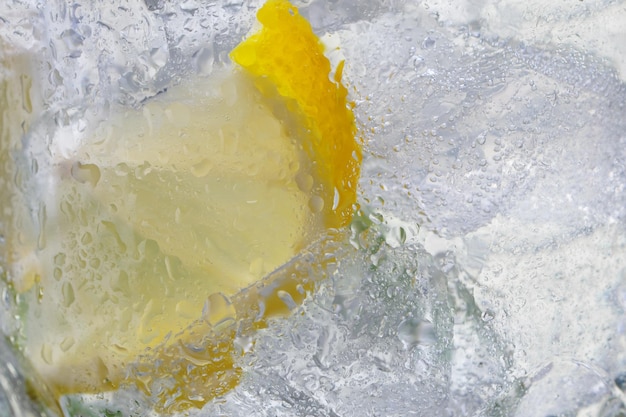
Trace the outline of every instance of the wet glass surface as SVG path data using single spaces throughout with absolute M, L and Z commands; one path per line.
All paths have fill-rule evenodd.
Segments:
M 327 55 L 333 65 L 345 58 L 344 77 L 354 108 L 364 153 L 356 217 L 330 246 L 321 243 L 308 248 L 314 259 L 327 251 L 332 259 L 309 273 L 327 276 L 291 315 L 274 320 L 245 340 L 240 340 L 242 378 L 236 388 L 192 411 L 190 415 L 314 416 L 462 416 L 617 416 L 625 414 L 626 204 L 626 5 L 623 1 L 487 2 L 310 0 L 295 3 L 327 47 Z M 20 345 L 23 297 L 10 278 L 29 266 L 48 243 L 36 232 L 54 210 L 47 205 L 58 178 L 41 175 L 45 167 L 70 158 L 91 122 L 113 107 L 135 108 L 182 81 L 211 74 L 229 62 L 228 53 L 252 27 L 260 1 L 171 2 L 141 2 L 28 4 L 7 1 L 0 12 L 2 146 L 2 330 L 13 343 Z M 152 400 L 134 387 L 66 397 L 61 401 L 65 415 L 146 415 Z M 28 398 L 10 359 L 2 371 L 0 406 L 19 415 L 38 415 Z M 11 240 L 27 242 L 32 234 L 35 246 L 16 255 L 11 249 Z M 37 300 L 37 280 L 33 278 L 31 300 Z M 14 354 L 2 344 L 2 356 Z

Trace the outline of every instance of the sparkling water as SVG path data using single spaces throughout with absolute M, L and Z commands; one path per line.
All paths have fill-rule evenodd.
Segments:
M 334 260 L 318 273 L 330 276 L 288 318 L 279 318 L 241 343 L 247 352 L 240 361 L 244 377 L 235 389 L 189 414 L 196 416 L 248 415 L 253 416 L 618 416 L 626 414 L 626 61 L 625 1 L 487 2 L 311 0 L 296 3 L 327 46 L 328 56 L 333 64 L 345 59 L 344 80 L 353 99 L 364 151 L 358 214 L 334 245 L 310 248 L 312 253 L 328 251 Z M 252 26 L 259 1 L 170 2 L 153 0 L 110 4 L 6 3 L 0 10 L 0 44 L 15 68 L 23 68 L 20 90 L 40 92 L 34 98 L 22 101 L 13 114 L 21 121 L 3 120 L 3 137 L 21 137 L 26 150 L 30 128 L 45 114 L 52 128 L 66 132 L 64 146 L 71 151 L 73 138 L 89 121 L 90 109 L 115 104 L 132 107 L 188 77 L 210 73 L 228 61 L 228 53 Z M 73 396 L 63 401 L 63 412 L 68 415 L 147 415 L 149 400 L 130 389 L 94 395 Z M 0 407 L 31 416 L 19 386 L 9 368 L 2 368 L 4 396 L 0 396 Z M 15 333 L 14 302 L 7 288 L 3 292 L 2 329 L 8 335 Z M 32 157 L 23 153 L 19 161 L 3 160 L 2 175 L 32 164 Z M 12 191 L 14 176 L 2 179 L 2 193 Z M 28 218 L 42 216 L 36 202 Z

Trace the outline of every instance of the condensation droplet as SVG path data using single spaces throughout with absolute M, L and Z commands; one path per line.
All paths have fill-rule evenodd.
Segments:
M 208 75 L 212 73 L 215 59 L 213 48 L 209 47 L 205 47 L 196 52 L 195 56 L 196 62 L 196 66 L 199 74 Z
M 314 182 L 314 180 L 312 176 L 308 174 L 301 172 L 296 175 L 295 179 L 299 189 L 304 192 L 306 193 L 310 192 L 313 186 Z
M 340 195 L 338 190 L 336 189 L 338 188 L 334 188 L 334 193 L 332 210 L 334 211 L 338 208 L 340 200 Z
M 181 11 L 188 13 L 193 14 L 197 11 L 199 7 L 195 0 L 186 0 L 179 4 Z
M 92 236 L 89 232 L 85 232 L 82 236 L 81 238 L 81 242 L 83 245 L 87 245 L 91 243 L 93 240 Z
M 422 45 L 422 49 L 432 49 L 435 45 L 436 41 L 433 39 L 429 37 L 426 37 L 423 41 L 421 47 Z
M 150 53 L 150 57 L 153 63 L 158 67 L 164 67 L 167 62 L 169 54 L 167 48 L 165 47 L 160 47 L 158 48 L 153 48 Z
M 223 294 L 218 292 L 210 295 L 205 303 L 202 314 L 204 319 L 208 321 L 214 327 L 227 321 L 235 320 L 236 316 L 236 310 L 228 297 Z
M 63 352 L 67 352 L 75 343 L 75 342 L 74 338 L 70 336 L 71 337 L 68 337 L 64 338 L 60 345 L 60 347 Z
M 39 229 L 38 242 L 37 240 L 38 249 L 44 249 L 46 245 L 46 226 L 47 216 L 46 207 L 44 203 L 40 203 L 37 218 L 38 216 Z
M 199 178 L 207 176 L 210 172 L 212 168 L 212 163 L 207 159 L 203 159 L 203 160 L 195 164 L 191 167 L 191 173 L 195 176 Z
M 433 345 L 436 341 L 436 337 L 433 324 L 428 321 L 414 318 L 409 318 L 402 321 L 398 327 L 398 337 L 407 348 L 420 344 L 421 345 Z
M 495 313 L 491 310 L 490 309 L 486 309 L 481 315 L 481 319 L 485 322 L 489 322 L 493 320 L 495 317 Z
M 131 293 L 130 292 L 129 280 L 128 275 L 125 271 L 121 271 L 118 275 L 111 280 L 111 288 L 113 291 L 122 293 L 122 294 L 130 297 Z
M 165 266 L 168 277 L 171 281 L 174 281 L 175 279 L 172 268 L 172 260 L 170 256 L 165 256 L 164 261 Z
M 314 213 L 318 213 L 322 211 L 324 207 L 324 201 L 321 196 L 313 195 L 309 200 L 309 206 L 310 210 Z
M 23 73 L 20 77 L 21 88 L 22 92 L 22 106 L 25 111 L 30 114 L 33 110 L 31 97 L 32 79 Z
M 72 284 L 68 282 L 65 282 L 62 286 L 62 288 L 63 306 L 67 308 L 71 306 L 75 300 L 74 290 Z
M 112 234 L 116 241 L 122 253 L 126 252 L 127 248 L 120 235 L 114 223 L 107 221 L 102 221 L 101 223 L 105 228 L 108 231 Z
M 297 305 L 292 296 L 287 292 L 283 290 L 278 290 L 277 295 L 290 310 L 296 309 Z
M 50 365 L 52 365 L 53 361 L 53 354 L 51 346 L 48 344 L 43 344 L 41 350 L 41 356 L 44 361 L 45 362 Z
M 66 257 L 65 253 L 57 253 L 59 254 L 55 255 L 54 260 L 55 265 L 62 266 L 65 264 Z
M 95 187 L 100 179 L 101 175 L 100 170 L 98 166 L 94 164 L 83 164 L 79 162 L 75 162 L 72 166 L 71 170 L 71 174 L 74 179 L 80 183 L 84 184 L 89 183 L 93 187 Z

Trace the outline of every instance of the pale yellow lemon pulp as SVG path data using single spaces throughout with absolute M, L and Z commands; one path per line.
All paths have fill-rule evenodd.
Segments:
M 214 292 L 229 297 L 288 261 L 311 240 L 311 234 L 321 228 L 322 217 L 309 209 L 310 191 L 298 186 L 298 177 L 311 177 L 310 165 L 282 123 L 278 121 L 248 79 L 229 68 L 209 78 L 174 87 L 136 111 L 112 115 L 102 130 L 85 139 L 73 158 L 55 168 L 60 180 L 47 206 L 58 210 L 48 209 L 46 227 L 47 244 L 37 255 L 43 261 L 39 272 L 43 294 L 39 301 L 33 301 L 26 320 L 26 348 L 37 369 L 48 382 L 69 391 L 84 389 L 98 390 L 103 383 L 115 384 L 122 380 L 125 366 L 148 348 L 162 344 L 169 333 L 177 333 L 211 309 L 207 301 Z
M 354 119 L 346 101 L 347 92 L 341 84 L 341 66 L 332 81 L 329 77 L 330 65 L 309 25 L 286 0 L 269 0 L 258 15 L 263 28 L 232 51 L 233 61 L 242 66 L 217 70 L 209 79 L 188 81 L 148 101 L 140 110 L 113 111 L 109 118 L 83 136 L 76 152 L 54 167 L 53 191 L 45 200 L 44 245 L 38 245 L 35 262 L 14 283 L 27 299 L 24 317 L 24 350 L 40 373 L 59 395 L 74 392 L 96 392 L 131 382 L 160 400 L 160 408 L 169 411 L 200 405 L 236 386 L 240 373 L 235 363 L 240 350 L 234 343 L 237 319 L 246 319 L 248 331 L 259 326 L 269 313 L 285 310 L 284 295 L 297 302 L 310 287 L 295 271 L 290 278 L 246 288 L 289 260 L 320 235 L 325 227 L 341 227 L 349 221 L 354 203 L 361 152 L 354 138 Z M 151 381 L 168 378 L 165 389 L 155 392 Z M 263 311 L 253 309 L 261 300 Z M 138 363 L 129 375 L 127 366 Z

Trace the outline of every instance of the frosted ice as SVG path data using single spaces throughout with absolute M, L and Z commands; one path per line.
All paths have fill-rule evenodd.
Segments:
M 335 254 L 337 262 L 326 271 L 331 275 L 290 318 L 277 320 L 254 336 L 254 348 L 241 359 L 245 377 L 236 389 L 191 415 L 308 416 L 617 416 L 626 414 L 626 56 L 625 1 L 486 2 L 310 0 L 297 3 L 327 44 L 331 61 L 347 60 L 344 75 L 356 107 L 365 153 L 359 200 L 362 208 Z M 192 72 L 206 73 L 227 60 L 226 53 L 251 26 L 259 2 L 218 1 L 173 3 L 154 0 L 101 9 L 89 5 L 59 6 L 51 3 L 39 12 L 32 7 L 27 15 L 14 3 L 1 15 L 0 39 L 24 51 L 47 50 L 56 60 L 41 93 L 61 128 L 78 129 L 81 118 L 64 99 L 75 88 L 102 106 L 109 100 L 135 105 Z M 121 392 L 75 398 L 66 404 L 66 413 L 88 415 L 104 409 L 126 415 L 141 415 L 135 392 Z

